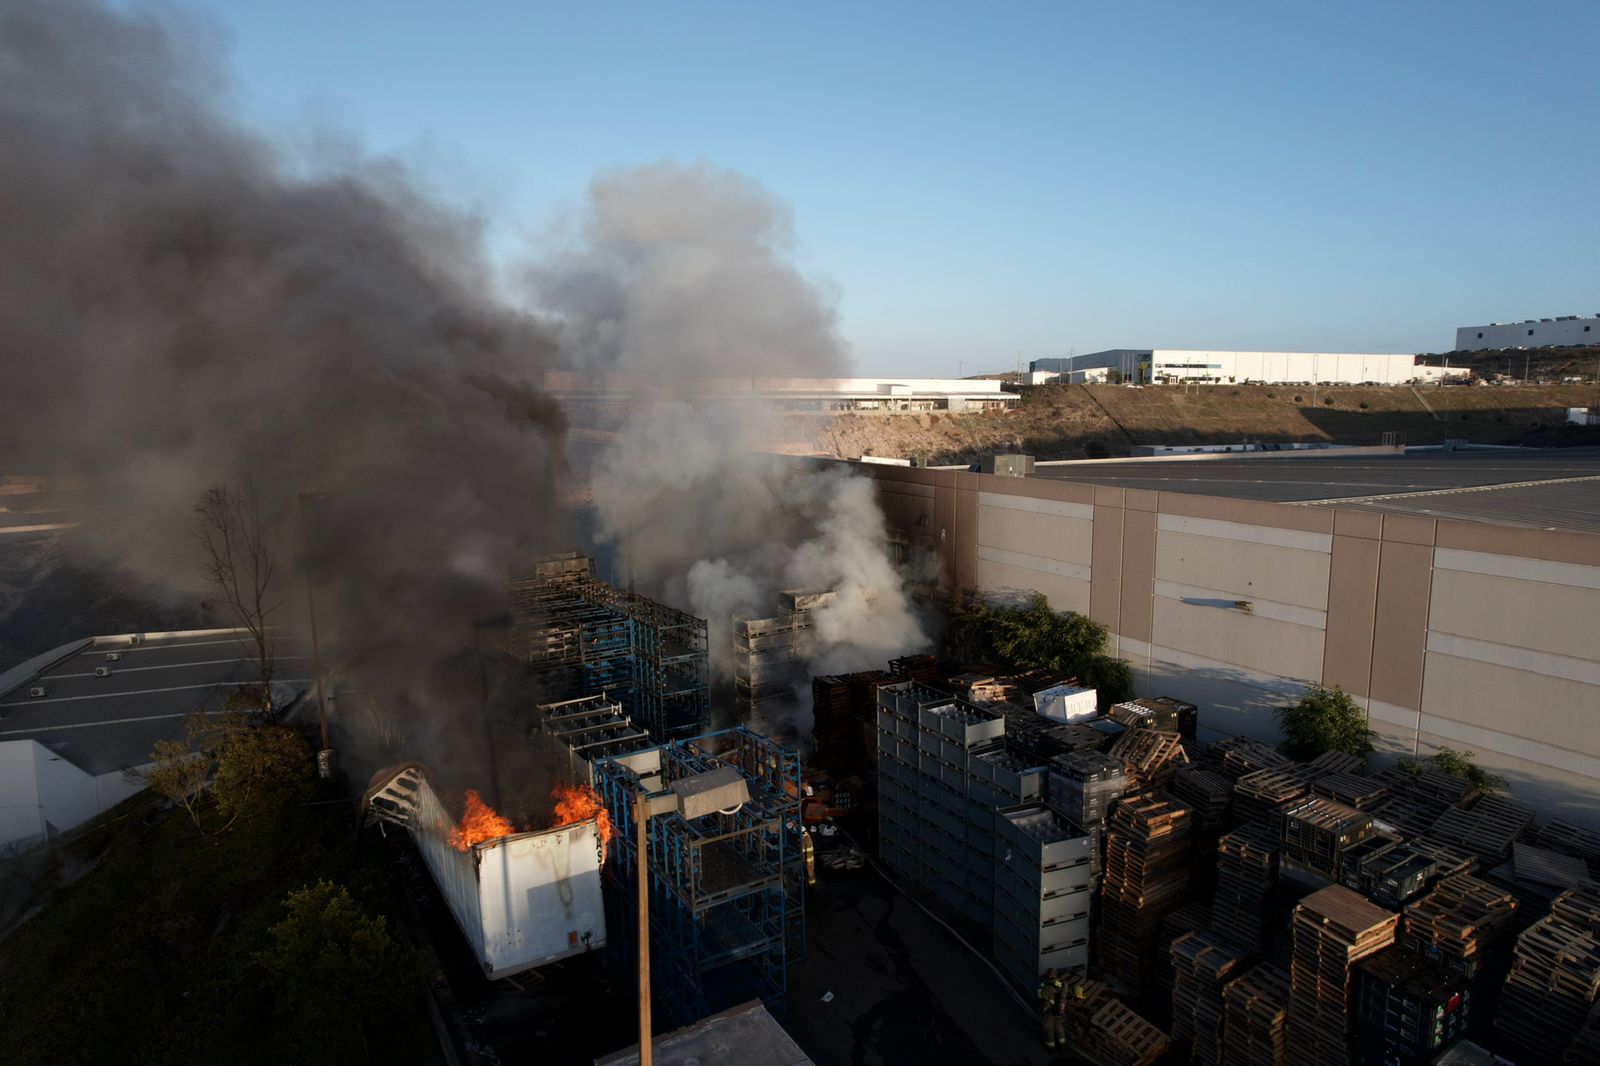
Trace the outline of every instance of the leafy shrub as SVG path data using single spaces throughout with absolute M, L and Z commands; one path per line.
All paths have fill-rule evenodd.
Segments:
M 1351 697 L 1338 688 L 1329 689 L 1314 684 L 1295 705 L 1277 708 L 1276 716 L 1285 738 L 1280 747 L 1289 757 L 1302 761 L 1308 761 L 1327 751 L 1337 751 L 1364 759 L 1374 751 L 1372 739 L 1376 734 L 1368 725 L 1366 717 Z
M 1303 395 L 1297 394 L 1294 397 L 1294 402 L 1299 403 L 1304 402 L 1304 398 Z
M 1471 783 L 1482 791 L 1491 793 L 1504 791 L 1508 785 L 1504 778 L 1486 771 L 1471 761 L 1476 753 L 1470 750 L 1459 752 L 1448 747 L 1441 747 L 1436 753 L 1420 760 L 1411 756 L 1402 757 L 1395 766 L 1406 773 L 1420 774 L 1425 768 L 1435 769 Z
M 1358 405 L 1361 410 L 1365 410 L 1369 409 L 1370 404 L 1366 401 L 1360 401 Z
M 1322 398 L 1322 402 L 1324 406 L 1333 406 L 1335 402 L 1334 398 L 1330 396 Z

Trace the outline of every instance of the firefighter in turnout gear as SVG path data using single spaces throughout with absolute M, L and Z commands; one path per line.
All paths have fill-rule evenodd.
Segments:
M 1064 1016 L 1067 993 L 1064 983 L 1055 969 L 1050 968 L 1040 982 L 1038 993 L 1046 1047 L 1053 1050 L 1060 1046 L 1065 1047 Z

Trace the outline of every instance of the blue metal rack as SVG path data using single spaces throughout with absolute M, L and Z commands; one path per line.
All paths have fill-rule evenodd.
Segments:
M 784 1016 L 788 969 L 804 942 L 804 880 L 800 848 L 798 755 L 742 727 L 678 740 L 648 752 L 596 761 L 593 774 L 617 831 L 607 859 L 609 940 L 617 979 L 626 986 L 632 978 L 637 948 L 635 805 L 640 790 L 660 791 L 679 778 L 724 766 L 737 767 L 747 780 L 752 799 L 734 814 L 714 814 L 691 821 L 672 813 L 649 819 L 647 831 L 653 993 L 674 1025 L 686 1025 L 741 1002 L 754 990 L 778 1018 Z

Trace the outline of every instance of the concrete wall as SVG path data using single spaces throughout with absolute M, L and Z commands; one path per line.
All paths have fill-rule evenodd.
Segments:
M 31 740 L 0 741 L 0 849 L 8 844 L 42 835 L 45 831 L 36 782 L 34 748 L 38 746 Z
M 1514 794 L 1552 813 L 1600 827 L 1600 536 L 1332 508 L 1296 506 L 950 471 L 873 467 L 888 523 L 934 558 L 947 585 L 993 593 L 1043 592 L 1058 609 L 1085 612 L 1112 631 L 1117 652 L 1133 664 L 1140 693 L 1176 695 L 1201 705 L 1202 734 L 1278 737 L 1272 711 L 1312 682 L 1341 686 L 1368 711 L 1382 754 L 1428 754 L 1442 746 L 1474 750 L 1480 764 L 1510 779 Z
M 1555 345 L 1600 345 L 1600 317 L 1569 318 L 1463 327 L 1456 330 L 1455 350 L 1462 351 Z

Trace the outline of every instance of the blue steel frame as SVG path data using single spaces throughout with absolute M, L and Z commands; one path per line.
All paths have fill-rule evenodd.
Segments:
M 800 845 L 798 755 L 742 727 L 671 742 L 660 749 L 662 787 L 678 778 L 722 766 L 734 766 L 746 776 L 752 800 L 734 815 L 714 814 L 691 822 L 674 813 L 650 819 L 647 826 L 652 972 L 652 992 L 674 1026 L 684 1026 L 745 1000 L 753 988 L 778 1018 L 786 1016 L 787 969 L 804 943 L 804 881 Z M 634 982 L 637 920 L 634 808 L 640 786 L 638 774 L 619 761 L 604 758 L 593 765 L 596 783 L 616 828 L 608 853 L 608 940 L 613 954 L 615 977 L 625 988 Z

